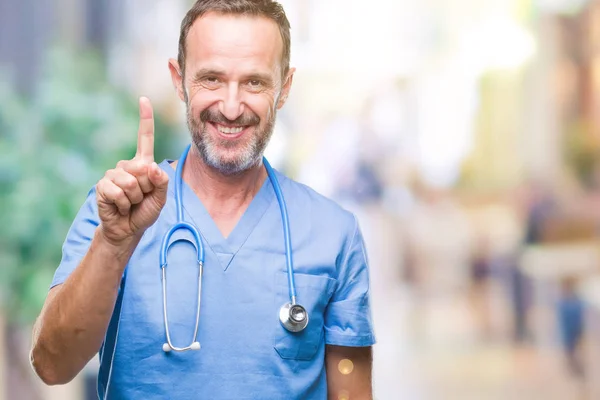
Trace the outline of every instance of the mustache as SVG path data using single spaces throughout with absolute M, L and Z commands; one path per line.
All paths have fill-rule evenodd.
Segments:
M 253 125 L 257 125 L 260 123 L 260 119 L 255 113 L 251 112 L 247 114 L 245 113 L 241 115 L 237 118 L 235 120 L 231 120 L 225 117 L 221 112 L 214 110 L 209 109 L 205 109 L 200 113 L 199 117 L 202 122 L 208 122 L 217 123 L 225 125 L 248 126 Z

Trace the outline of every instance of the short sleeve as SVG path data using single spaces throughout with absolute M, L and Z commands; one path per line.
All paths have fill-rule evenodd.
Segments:
M 99 224 L 96 201 L 96 192 L 94 187 L 89 192 L 85 202 L 80 209 L 73 222 L 68 232 L 62 248 L 62 259 L 55 273 L 50 288 L 62 284 L 72 272 L 79 264 L 87 252 L 94 235 L 96 229 Z
M 338 268 L 337 287 L 325 312 L 325 343 L 329 345 L 356 347 L 369 346 L 375 344 L 369 297 L 369 274 L 368 259 L 362 234 L 357 221 L 354 230 L 349 240 L 346 252 L 342 257 L 342 261 Z

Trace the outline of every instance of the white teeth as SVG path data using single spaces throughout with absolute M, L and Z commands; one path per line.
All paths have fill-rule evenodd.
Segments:
M 218 130 L 222 133 L 231 134 L 235 134 L 240 133 L 243 129 L 243 127 L 235 127 L 231 128 L 218 125 Z

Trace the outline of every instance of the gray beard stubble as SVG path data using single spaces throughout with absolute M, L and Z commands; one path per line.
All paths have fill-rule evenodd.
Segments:
M 219 112 L 212 111 L 208 109 L 202 111 L 197 119 L 192 117 L 186 95 L 186 106 L 187 124 L 194 144 L 204 163 L 214 169 L 227 176 L 237 175 L 260 163 L 266 148 L 273 133 L 275 120 L 275 113 L 267 117 L 268 119 L 264 129 L 255 131 L 253 137 L 244 150 L 239 156 L 231 160 L 224 160 L 218 153 L 218 148 L 232 148 L 240 145 L 236 141 L 218 140 L 213 140 L 206 131 L 206 125 L 209 121 L 240 125 L 250 125 L 258 129 L 260 125 L 260 118 L 254 114 L 241 116 L 234 121 L 230 121 Z

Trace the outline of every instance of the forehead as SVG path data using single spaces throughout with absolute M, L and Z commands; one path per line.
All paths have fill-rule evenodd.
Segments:
M 194 69 L 210 66 L 229 70 L 234 67 L 240 68 L 245 67 L 253 69 L 266 69 L 275 70 L 280 67 L 283 48 L 283 42 L 278 26 L 274 21 L 264 17 L 256 16 L 233 15 L 210 12 L 197 19 L 192 26 L 188 34 L 186 46 L 186 67 Z

